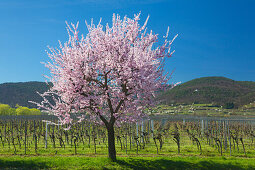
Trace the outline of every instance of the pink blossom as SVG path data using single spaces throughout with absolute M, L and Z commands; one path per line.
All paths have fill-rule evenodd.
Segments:
M 118 123 L 130 121 L 136 121 L 143 117 L 143 108 L 153 104 L 153 100 L 154 92 L 166 84 L 170 78 L 170 74 L 164 74 L 164 69 L 165 57 L 170 57 L 173 53 L 170 49 L 173 40 L 167 41 L 169 27 L 164 42 L 161 46 L 156 47 L 155 44 L 158 40 L 158 36 L 151 31 L 147 33 L 146 27 L 148 20 L 141 26 L 139 25 L 140 13 L 132 19 L 125 17 L 122 20 L 119 15 L 113 15 L 112 22 L 112 28 L 108 25 L 104 28 L 100 23 L 96 25 L 91 22 L 91 25 L 87 23 L 88 33 L 86 36 L 79 36 L 78 24 L 67 24 L 67 28 L 69 40 L 63 44 L 60 42 L 59 48 L 49 48 L 48 55 L 51 61 L 44 64 L 50 69 L 51 75 L 49 79 L 53 84 L 52 88 L 47 92 L 40 94 L 44 100 L 40 103 L 36 103 L 38 107 L 46 111 L 59 117 L 61 124 L 67 124 L 76 123 L 71 119 L 71 115 L 76 116 L 79 122 L 85 118 L 77 113 L 83 113 L 90 116 L 91 121 L 96 121 L 110 122 L 112 117 Z M 53 99 L 54 103 L 49 102 L 49 96 Z

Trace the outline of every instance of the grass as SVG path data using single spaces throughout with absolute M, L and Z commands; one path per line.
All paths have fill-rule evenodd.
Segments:
M 58 143 L 54 149 L 49 139 L 49 144 L 47 149 L 45 149 L 43 141 L 38 144 L 38 149 L 36 154 L 33 144 L 30 144 L 26 151 L 26 155 L 37 156 L 60 156 L 58 155 L 66 156 L 70 156 L 74 155 L 75 151 L 74 146 L 67 145 L 66 148 L 61 148 Z M 107 156 L 108 149 L 107 147 L 107 143 L 102 143 L 99 145 L 97 140 L 96 153 L 95 155 L 95 149 L 93 143 L 91 145 L 85 144 L 84 146 L 81 142 L 77 149 L 77 155 L 84 156 Z M 181 136 L 181 150 L 180 155 L 185 156 L 200 156 L 200 151 L 198 150 L 196 145 L 192 143 L 188 136 L 182 133 Z M 172 157 L 178 156 L 177 151 L 177 146 L 170 136 L 169 138 L 164 138 L 164 143 L 161 151 L 160 149 L 158 154 L 168 156 L 174 156 Z M 15 154 L 13 146 L 11 143 L 10 148 L 6 142 L 4 149 L 0 143 L 0 155 L 10 156 L 17 155 L 25 155 L 25 149 L 23 144 L 21 148 L 17 145 L 16 148 L 16 152 Z M 127 147 L 127 154 L 125 148 L 121 149 L 119 144 L 116 140 L 116 149 L 118 154 L 125 157 L 132 156 L 137 156 L 136 143 L 131 144 L 131 150 L 130 148 L 129 139 Z M 217 148 L 207 144 L 205 141 L 201 141 L 202 149 L 202 156 L 207 156 L 211 157 L 216 156 L 221 156 Z M 139 147 L 138 154 L 141 155 L 147 155 L 151 156 L 156 155 L 157 157 L 157 150 L 155 144 L 151 139 L 150 143 L 146 144 L 144 149 Z M 251 141 L 247 139 L 245 140 L 246 156 L 248 158 L 255 158 L 254 144 L 250 145 Z M 243 150 L 241 143 L 239 146 L 239 152 L 236 147 L 235 150 L 232 145 L 231 155 L 234 157 L 241 157 L 239 158 L 245 157 Z M 223 156 L 230 156 L 229 147 L 225 150 L 223 147 Z M 157 144 L 159 148 L 159 143 L 157 140 Z
M 230 157 L 228 152 L 223 152 L 224 156 L 220 156 L 216 148 L 205 144 L 202 145 L 203 151 L 201 156 L 197 148 L 186 140 L 182 142 L 181 149 L 181 153 L 177 155 L 177 147 L 172 140 L 165 140 L 162 150 L 157 155 L 155 146 L 152 142 L 146 145 L 144 149 L 139 149 L 138 155 L 134 146 L 125 154 L 125 149 L 121 150 L 119 145 L 116 142 L 117 156 L 118 162 L 111 162 L 107 157 L 107 147 L 98 146 L 96 155 L 95 153 L 93 145 L 89 148 L 87 147 L 83 150 L 80 146 L 77 155 L 74 155 L 74 148 L 68 147 L 65 149 L 59 147 L 54 149 L 50 145 L 48 149 L 46 149 L 41 144 L 37 154 L 31 148 L 27 150 L 27 155 L 24 155 L 23 148 L 15 155 L 12 151 L 12 147 L 10 150 L 6 145 L 5 149 L 0 149 L 0 169 L 218 169 L 216 170 L 225 169 L 255 169 L 255 160 L 254 147 L 247 147 L 247 156 L 245 157 L 240 147 L 239 152 L 232 150 L 232 156 Z
M 117 162 L 111 162 L 107 157 L 101 156 L 94 157 L 80 156 L 18 156 L 14 156 L 8 157 L 0 156 L 0 167 L 3 169 L 219 169 L 255 169 L 255 158 L 241 158 L 219 157 L 201 157 L 197 156 L 187 157 L 180 156 L 172 157 L 159 156 L 155 157 L 120 157 L 119 155 Z
M 26 150 L 26 155 L 25 152 L 24 142 L 25 141 L 21 140 L 21 147 L 19 147 L 17 139 L 15 141 L 16 153 L 12 143 L 5 142 L 4 147 L 0 139 L 0 155 L 10 156 L 17 155 L 44 156 L 70 156 L 74 155 L 75 151 L 74 145 L 71 146 L 71 143 L 67 144 L 65 141 L 65 148 L 61 148 L 58 140 L 56 140 L 56 145 L 55 149 L 50 138 L 48 140 L 48 147 L 49 148 L 45 149 L 45 142 L 42 136 L 39 141 L 37 152 L 35 152 L 34 142 L 32 134 L 27 137 L 28 143 Z M 206 142 L 206 138 L 204 136 L 203 140 L 199 138 L 202 148 L 202 154 L 200 155 L 200 151 L 198 150 L 196 145 L 189 137 L 186 132 L 180 131 L 180 141 L 181 149 L 180 156 L 205 156 L 211 157 L 216 156 L 221 156 L 218 150 L 214 145 L 210 145 Z M 96 141 L 96 154 L 93 140 L 91 140 L 89 145 L 88 138 L 84 139 L 85 143 L 84 144 L 80 141 L 77 147 L 77 155 L 84 156 L 107 156 L 108 148 L 106 138 L 104 143 L 100 137 Z M 241 144 L 239 142 L 239 150 L 233 146 L 233 140 L 232 143 L 231 155 L 234 157 L 240 157 L 255 158 L 255 154 L 254 143 L 250 137 L 243 138 L 245 144 L 246 156 Z M 132 139 L 131 146 L 130 143 L 130 137 L 128 137 L 127 141 L 122 137 L 123 144 L 122 149 L 118 140 L 115 140 L 117 154 L 127 157 L 132 156 L 136 156 L 137 154 L 136 142 Z M 177 153 L 177 146 L 173 139 L 172 135 L 168 132 L 163 138 L 164 143 L 162 149 L 158 151 L 160 155 L 170 156 L 174 157 L 179 156 Z M 157 156 L 157 149 L 153 140 L 151 134 L 150 135 L 149 142 L 145 144 L 145 148 L 138 148 L 138 154 L 141 155 Z M 223 146 L 223 156 L 229 156 L 230 154 L 229 146 L 227 146 L 226 150 Z M 154 122 L 155 129 L 157 129 L 160 123 Z M 121 133 L 121 129 L 116 129 L 116 134 Z M 173 131 L 173 127 L 171 125 L 169 132 Z M 159 142 L 157 139 L 157 144 L 159 148 Z M 126 148 L 126 143 L 127 145 L 127 151 Z M 215 141 L 212 142 L 215 144 Z
M 111 162 L 107 157 L 107 140 L 105 140 L 99 134 L 95 141 L 96 143 L 96 152 L 95 154 L 94 140 L 85 137 L 83 142 L 79 140 L 77 148 L 77 154 L 75 155 L 75 149 L 73 144 L 72 146 L 69 138 L 69 143 L 65 140 L 65 148 L 61 147 L 58 140 L 56 140 L 56 146 L 54 149 L 52 141 L 49 137 L 47 150 L 45 147 L 45 141 L 43 137 L 38 138 L 38 148 L 36 153 L 32 132 L 27 136 L 26 155 L 25 152 L 24 138 L 21 139 L 21 147 L 18 143 L 17 138 L 15 138 L 15 149 L 12 142 L 10 134 L 2 139 L 0 141 L 0 170 L 3 169 L 217 169 L 255 169 L 255 154 L 254 143 L 251 137 L 247 136 L 244 136 L 246 155 L 245 155 L 241 144 L 239 142 L 239 150 L 231 144 L 231 158 L 228 145 L 225 149 L 223 146 L 223 156 L 221 156 L 214 144 L 209 145 L 205 136 L 203 138 L 199 138 L 202 146 L 202 153 L 198 150 L 196 144 L 192 141 L 184 130 L 180 130 L 180 135 L 181 151 L 179 155 L 177 152 L 177 146 L 171 134 L 174 130 L 174 122 L 168 122 L 163 126 L 169 128 L 163 135 L 163 139 L 164 143 L 162 148 L 157 155 L 157 150 L 151 134 L 148 142 L 145 142 L 145 148 L 139 147 L 138 154 L 136 148 L 136 143 L 133 138 L 130 144 L 130 138 L 128 135 L 127 142 L 125 136 L 121 136 L 122 142 L 122 150 L 120 143 L 117 139 L 115 140 L 118 162 Z M 116 128 L 115 133 L 118 135 L 125 134 L 124 128 Z M 155 120 L 154 124 L 155 134 L 160 126 L 160 122 Z M 2 132 L 4 132 L 4 126 L 2 126 Z M 159 148 L 159 141 L 157 141 L 157 145 Z M 243 135 L 243 130 L 239 132 Z M 47 131 L 51 134 L 52 130 Z M 98 131 L 103 129 L 98 128 Z M 15 132 L 14 138 L 17 134 Z

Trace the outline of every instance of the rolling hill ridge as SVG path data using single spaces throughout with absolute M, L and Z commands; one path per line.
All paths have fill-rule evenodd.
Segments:
M 20 82 L 18 83 L 6 83 L 0 84 L 0 103 L 7 104 L 14 108 L 16 104 L 17 104 L 31 108 L 37 107 L 33 104 L 28 102 L 28 101 L 32 101 L 39 102 L 43 99 L 37 94 L 37 92 L 42 93 L 48 90 L 48 87 L 46 83 L 42 82 Z
M 167 105 L 180 103 L 184 104 L 201 103 L 211 103 L 223 106 L 230 105 L 237 108 L 243 105 L 248 104 L 255 101 L 255 82 L 247 81 L 236 81 L 223 77 L 202 77 L 184 83 L 177 86 L 172 89 L 169 89 L 163 92 L 159 92 L 156 99 L 162 104 L 167 104 Z M 13 107 L 17 104 L 32 108 L 36 106 L 27 101 L 31 101 L 40 102 L 42 99 L 36 92 L 42 93 L 48 90 L 47 84 L 43 82 L 24 82 L 22 83 L 6 83 L 0 84 L 0 103 L 7 104 Z
M 162 104 L 169 104 L 182 103 L 186 104 L 199 103 L 212 103 L 216 105 L 226 106 L 227 105 L 232 105 L 236 108 L 241 106 L 255 101 L 255 82 L 249 81 L 236 81 L 223 77 L 204 77 L 200 78 L 197 78 L 179 85 L 171 89 L 164 92 L 161 92 L 157 98 Z

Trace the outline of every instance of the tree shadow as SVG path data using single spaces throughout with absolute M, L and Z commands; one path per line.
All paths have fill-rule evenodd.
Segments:
M 123 160 L 117 160 L 117 163 L 127 168 L 135 169 L 139 170 L 144 169 L 151 169 L 149 170 L 156 169 L 205 169 L 212 170 L 219 169 L 217 170 L 226 169 L 232 170 L 239 169 L 237 170 L 247 169 L 242 167 L 242 165 L 234 165 L 230 163 L 229 164 L 213 162 L 211 161 L 203 161 L 195 163 L 183 161 L 178 161 L 163 159 L 151 160 L 147 160 L 136 158 L 129 158 L 131 159 Z M 253 169 L 255 167 L 249 167 L 247 168 L 249 169 Z
M 44 163 L 46 162 L 37 162 L 30 160 L 15 160 L 11 161 L 7 160 L 0 160 L 0 169 L 6 169 L 4 168 L 9 169 L 46 169 L 51 168 Z

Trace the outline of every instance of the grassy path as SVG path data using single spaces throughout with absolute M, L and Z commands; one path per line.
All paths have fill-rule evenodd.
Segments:
M 197 156 L 187 157 L 182 156 L 168 157 L 163 156 L 149 157 L 118 157 L 118 162 L 113 162 L 109 161 L 107 157 L 101 156 L 94 157 L 78 156 L 17 156 L 0 156 L 0 169 L 210 169 L 214 170 L 227 169 L 255 169 L 255 158 L 250 158 L 218 157 L 201 157 Z

